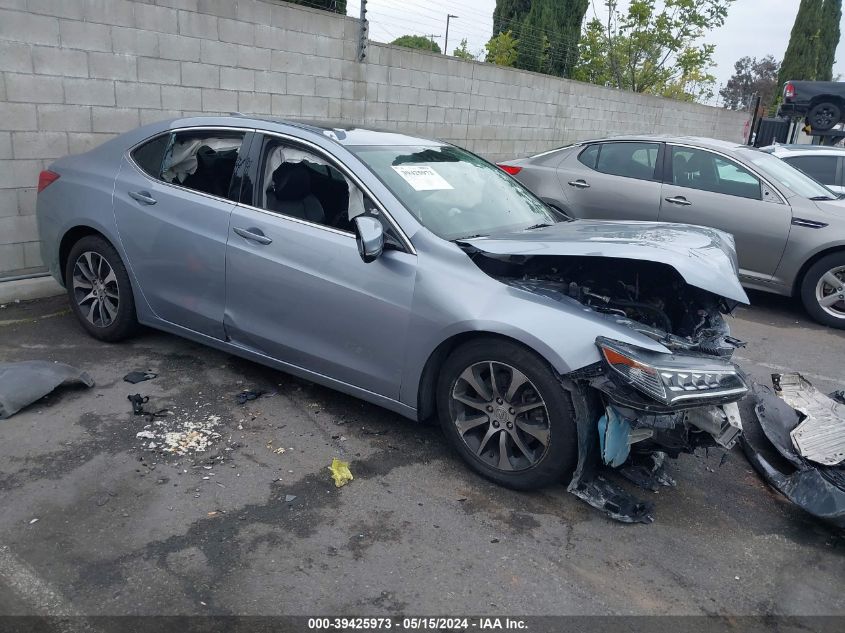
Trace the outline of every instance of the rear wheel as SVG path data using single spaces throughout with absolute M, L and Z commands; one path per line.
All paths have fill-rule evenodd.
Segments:
M 128 274 L 116 250 L 103 237 L 90 235 L 82 238 L 72 247 L 67 260 L 65 274 L 66 286 L 72 309 L 83 327 L 92 337 L 113 343 L 131 336 L 137 329 L 134 300 Z
M 801 298 L 807 312 L 818 322 L 835 328 L 845 329 L 845 252 L 839 252 L 824 257 L 810 267 L 803 279 L 801 289 Z
M 808 121 L 813 129 L 819 131 L 826 131 L 831 129 L 840 122 L 841 116 L 841 110 L 838 105 L 830 102 L 816 104 L 809 112 L 807 117 Z
M 475 471 L 498 484 L 517 489 L 534 489 L 558 482 L 574 468 L 577 458 L 577 435 L 571 398 L 561 385 L 546 362 L 533 352 L 513 342 L 485 337 L 458 347 L 448 358 L 441 369 L 437 390 L 438 413 L 443 431 L 455 449 Z

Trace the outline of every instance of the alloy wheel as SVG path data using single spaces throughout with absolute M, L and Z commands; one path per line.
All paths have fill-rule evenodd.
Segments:
M 833 120 L 834 116 L 830 107 L 824 107 L 816 112 L 813 118 L 813 126 L 822 129 L 827 129 L 836 123 Z
M 101 254 L 93 251 L 86 251 L 79 256 L 75 263 L 72 276 L 73 294 L 76 303 L 85 319 L 93 325 L 102 328 L 110 326 L 118 316 L 119 302 L 119 289 L 116 275 L 111 265 Z
M 493 468 L 508 472 L 521 471 L 532 467 L 540 461 L 549 447 L 551 427 L 547 407 L 538 390 L 526 375 L 512 366 L 496 361 L 482 361 L 467 367 L 456 380 L 451 388 L 450 415 L 462 441 L 478 458 Z
M 840 266 L 826 272 L 819 280 L 816 286 L 816 299 L 823 310 L 827 313 L 839 319 L 845 319 L 845 266 Z

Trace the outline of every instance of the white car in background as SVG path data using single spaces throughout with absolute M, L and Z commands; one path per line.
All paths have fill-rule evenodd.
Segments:
M 786 144 L 769 146 L 761 149 L 787 162 L 823 184 L 833 191 L 839 194 L 845 194 L 845 147 L 837 147 L 797 144 Z

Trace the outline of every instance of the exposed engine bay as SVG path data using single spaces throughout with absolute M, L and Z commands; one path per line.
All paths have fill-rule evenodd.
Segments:
M 579 461 L 568 491 L 621 522 L 652 522 L 652 506 L 629 495 L 605 476 L 611 470 L 646 490 L 655 491 L 662 486 L 674 486 L 674 481 L 665 471 L 666 458 L 709 448 L 728 450 L 737 442 L 743 430 L 736 402 L 748 392 L 741 371 L 728 360 L 735 349 L 745 344 L 731 336 L 725 317 L 738 303 L 690 285 L 672 267 L 656 262 L 603 257 L 567 256 L 493 256 L 476 251 L 469 254 L 484 272 L 510 286 L 563 302 L 575 302 L 662 344 L 674 354 L 653 354 L 598 337 L 596 341 L 605 361 L 561 377 L 563 386 L 578 400 Z

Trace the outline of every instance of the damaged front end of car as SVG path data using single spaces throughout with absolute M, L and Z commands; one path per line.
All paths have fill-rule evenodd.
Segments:
M 579 442 L 579 461 L 567 490 L 619 522 L 653 522 L 652 505 L 635 498 L 606 477 L 611 469 L 640 487 L 653 491 L 675 483 L 664 470 L 665 460 L 703 448 L 731 449 L 743 433 L 737 403 L 749 392 L 745 375 L 730 359 L 733 351 L 744 344 L 731 336 L 724 317 L 746 298 L 732 270 L 728 296 L 717 294 L 717 281 L 705 288 L 691 284 L 670 262 L 587 254 L 534 255 L 483 252 L 479 249 L 469 254 L 484 272 L 511 287 L 573 306 L 653 340 L 666 350 L 662 353 L 599 335 L 595 340 L 599 361 L 559 377 L 563 387 L 572 394 Z M 731 248 L 716 249 L 724 262 L 730 260 Z

